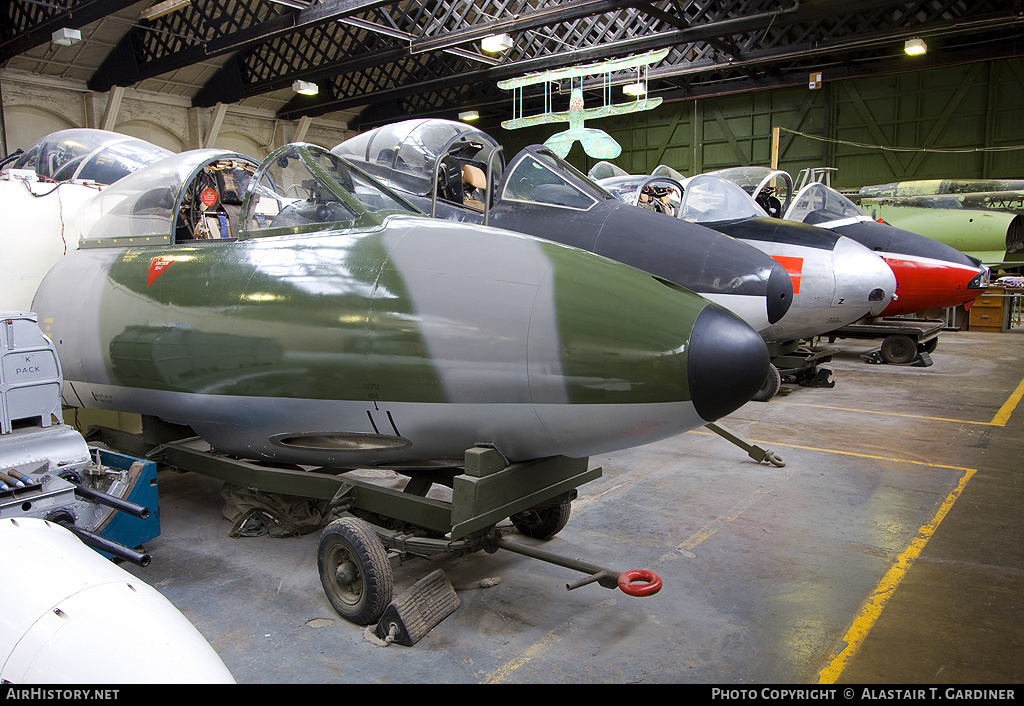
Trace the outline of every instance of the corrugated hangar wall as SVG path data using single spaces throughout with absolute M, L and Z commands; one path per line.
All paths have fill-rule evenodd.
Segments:
M 779 166 L 794 175 L 806 167 L 836 167 L 832 185 L 845 189 L 900 180 L 943 178 L 1020 178 L 1022 149 L 1004 149 L 1024 145 L 1024 60 L 1012 59 L 824 82 L 821 88 L 791 87 L 667 103 L 652 111 L 587 123 L 608 132 L 622 147 L 622 154 L 612 161 L 630 173 L 644 174 L 663 163 L 687 175 L 740 165 L 770 165 L 773 127 L 780 127 Z M 542 130 L 506 132 L 506 155 L 514 155 L 523 145 L 543 141 L 551 130 Z M 568 160 L 586 172 L 595 162 L 575 144 Z

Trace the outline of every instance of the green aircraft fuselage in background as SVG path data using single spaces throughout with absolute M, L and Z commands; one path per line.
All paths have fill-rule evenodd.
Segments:
M 1024 264 L 1024 180 L 920 180 L 862 187 L 857 198 L 859 206 L 870 216 L 941 242 L 969 255 L 992 267 L 1012 267 Z

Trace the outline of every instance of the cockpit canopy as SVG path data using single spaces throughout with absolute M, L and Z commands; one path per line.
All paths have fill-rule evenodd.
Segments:
M 464 123 L 439 119 L 422 119 L 404 121 L 367 131 L 336 146 L 330 151 L 354 162 L 390 187 L 419 196 L 431 196 L 433 189 L 436 166 L 443 198 L 458 202 L 463 202 L 462 193 L 443 193 L 445 189 L 460 190 L 467 182 L 466 167 L 480 171 L 480 176 L 486 176 L 490 163 L 492 185 L 499 181 L 504 165 L 498 143 L 485 133 Z
M 797 193 L 792 205 L 786 213 L 785 219 L 815 225 L 848 219 L 869 221 L 873 220 L 848 198 L 824 184 L 815 182 L 806 186 Z
M 422 214 L 418 209 L 338 156 L 313 145 L 298 143 L 281 147 L 260 164 L 246 156 L 217 149 L 202 149 L 175 154 L 125 177 L 84 203 L 78 217 L 82 247 L 119 247 L 148 244 L 195 243 L 199 241 L 237 239 L 313 231 L 333 227 L 377 225 L 389 213 Z
M 361 226 L 379 223 L 382 216 L 392 213 L 423 215 L 417 208 L 340 157 L 322 148 L 310 144 L 296 143 L 282 147 L 267 157 L 257 171 L 243 210 L 243 238 L 291 232 L 307 232 L 329 226 Z
M 794 193 L 792 176 L 787 172 L 769 167 L 750 166 L 728 168 L 708 173 L 722 178 L 739 186 L 754 199 L 771 217 L 782 218 L 789 207 Z
M 145 166 L 166 158 L 175 153 L 140 139 L 117 133 L 97 129 L 77 128 L 54 132 L 39 140 L 15 161 L 11 168 L 34 170 L 40 178 L 58 181 L 91 181 L 104 185 L 109 185 Z
M 176 242 L 237 237 L 239 212 L 245 191 L 256 165 L 256 161 L 243 155 L 216 149 L 201 149 L 170 155 L 158 162 L 139 169 L 99 192 L 82 206 L 77 220 L 83 247 L 103 247 Z
M 685 192 L 679 218 L 696 223 L 711 223 L 729 220 L 767 217 L 767 213 L 759 206 L 749 194 L 732 182 L 712 175 L 698 175 L 685 181 Z

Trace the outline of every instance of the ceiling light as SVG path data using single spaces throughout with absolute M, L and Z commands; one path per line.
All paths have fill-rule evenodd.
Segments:
M 646 95 L 647 91 L 646 82 L 640 81 L 634 83 L 623 85 L 623 92 L 628 95 L 640 97 L 638 96 Z
M 71 45 L 81 40 L 81 34 L 80 30 L 67 28 L 60 28 L 52 33 L 51 39 L 54 44 L 65 46 Z
M 904 49 L 907 55 L 921 55 L 927 53 L 927 45 L 921 38 L 910 38 L 905 43 Z
M 477 120 L 480 116 L 477 110 L 470 110 L 468 111 L 460 112 L 458 115 L 459 119 L 465 121 Z
M 508 50 L 514 45 L 513 39 L 507 34 L 493 35 L 485 37 L 481 40 L 481 47 L 484 51 L 493 53 Z
M 292 85 L 292 90 L 299 94 L 308 95 L 316 95 L 318 92 L 318 88 L 317 83 L 300 80 L 295 80 Z
M 139 18 L 143 20 L 152 20 L 180 9 L 190 4 L 191 0 L 166 0 L 155 4 L 140 14 Z

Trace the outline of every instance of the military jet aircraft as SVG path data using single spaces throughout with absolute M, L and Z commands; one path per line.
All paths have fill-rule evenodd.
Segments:
M 713 175 L 703 175 L 687 178 L 663 166 L 650 176 L 632 176 L 606 163 L 591 172 L 598 177 L 618 171 L 618 175 L 599 179 L 599 183 L 625 202 L 668 214 L 680 220 L 702 224 L 760 249 L 783 265 L 793 279 L 794 298 L 792 307 L 779 321 L 761 332 L 767 341 L 783 343 L 819 336 L 868 315 L 877 316 L 892 300 L 896 285 L 894 273 L 877 255 L 853 240 L 801 224 L 771 218 L 748 194 L 731 182 Z
M 792 305 L 792 284 L 784 268 L 759 250 L 691 222 L 672 222 L 629 208 L 551 151 L 539 144 L 525 148 L 504 167 L 500 145 L 485 133 L 464 123 L 435 119 L 405 121 L 370 130 L 334 147 L 331 151 L 354 162 L 437 218 L 492 225 L 587 250 L 635 267 L 693 291 L 733 311 L 756 330 L 763 331 L 780 321 Z
M 4 213 L 5 227 L 0 230 L 0 252 L 4 253 L 5 285 L 0 292 L 0 310 L 28 311 L 37 286 L 52 264 L 75 245 L 75 238 L 68 235 L 80 207 L 101 189 L 143 166 L 170 156 L 171 152 L 145 141 L 122 134 L 102 130 L 81 128 L 57 131 L 42 138 L 27 150 L 11 155 L 0 178 L 0 212 Z
M 1018 268 L 1024 264 L 1024 180 L 944 180 L 911 181 L 861 187 L 857 203 L 872 217 L 912 231 L 950 246 L 994 268 Z
M 427 218 L 406 200 L 338 156 L 311 145 L 294 144 L 275 151 L 252 176 L 245 158 L 216 149 L 177 154 L 120 179 L 82 207 L 80 247 L 58 260 L 40 285 L 32 307 L 47 325 L 63 365 L 66 399 L 73 405 L 141 413 L 189 426 L 222 453 L 283 463 L 355 467 L 461 462 L 466 449 L 485 442 L 511 461 L 557 455 L 582 457 L 666 438 L 724 416 L 748 401 L 768 375 L 765 343 L 752 328 L 730 312 L 666 280 L 583 250 L 494 228 Z M 207 227 L 207 204 L 224 200 L 223 185 L 250 182 L 245 204 L 224 230 Z
M 884 317 L 919 313 L 927 310 L 969 305 L 989 286 L 989 269 L 979 261 L 941 242 L 873 219 L 849 199 L 821 181 L 811 180 L 794 193 L 792 177 L 784 171 L 761 167 L 739 167 L 711 173 L 735 183 L 756 198 L 770 206 L 773 200 L 782 204 L 779 217 L 829 230 L 858 242 L 880 255 L 892 269 L 897 279 L 896 297 L 880 314 Z

